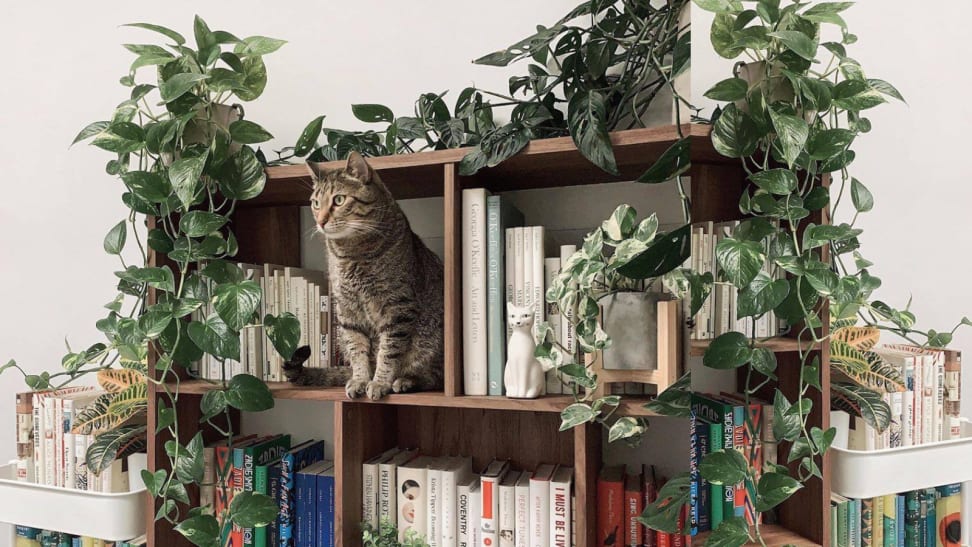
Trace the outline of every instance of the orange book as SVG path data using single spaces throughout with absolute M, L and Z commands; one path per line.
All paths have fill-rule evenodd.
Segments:
M 640 474 L 627 474 L 625 478 L 624 500 L 625 518 L 625 540 L 624 544 L 628 547 L 640 547 L 642 543 L 642 526 L 637 520 L 640 516 L 644 508 L 643 503 L 644 499 L 641 490 L 641 485 L 642 479 Z
M 624 466 L 611 466 L 602 469 L 598 479 L 597 488 L 597 545 L 606 547 L 621 545 L 621 538 L 625 535 L 623 527 L 625 514 L 623 506 L 624 490 L 624 481 L 625 471 Z
M 228 508 L 231 501 L 235 484 L 235 477 L 232 464 L 232 448 L 243 443 L 249 443 L 256 439 L 256 435 L 249 435 L 234 440 L 234 445 L 222 444 L 216 446 L 214 450 L 215 472 L 216 483 L 214 489 L 214 513 L 217 519 L 221 520 L 221 516 Z

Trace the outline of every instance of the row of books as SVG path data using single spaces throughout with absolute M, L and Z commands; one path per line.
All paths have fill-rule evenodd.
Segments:
M 573 544 L 572 495 L 573 467 L 542 464 L 533 472 L 513 470 L 508 461 L 495 460 L 478 474 L 473 472 L 471 457 L 436 457 L 420 455 L 417 450 L 392 449 L 363 463 L 362 501 L 363 521 L 377 527 L 380 522 L 397 522 L 400 538 L 415 534 L 431 547 L 497 546 L 502 547 L 568 547 Z
M 737 289 L 729 282 L 717 282 L 713 286 L 710 294 L 695 317 L 694 325 L 690 329 L 691 338 L 697 340 L 713 339 L 730 331 L 741 332 L 748 337 L 767 338 L 775 336 L 785 329 L 786 325 L 770 311 L 754 321 L 751 317 L 739 318 L 737 312 Z M 709 273 L 718 281 L 718 264 L 716 258 L 716 248 L 720 240 L 731 236 L 740 223 L 738 220 L 719 223 L 706 222 L 692 227 L 691 257 L 687 266 L 700 274 Z M 783 279 L 786 273 L 774 264 L 767 256 L 761 271 L 773 279 Z
M 961 547 L 961 483 L 865 499 L 852 499 L 835 494 L 831 495 L 831 545 L 838 547 Z
M 72 430 L 81 411 L 105 393 L 90 386 L 83 386 L 50 391 L 27 392 L 16 395 L 16 422 L 17 476 L 19 480 L 45 485 L 95 492 L 128 492 L 128 475 L 122 460 L 115 460 L 109 468 L 97 475 L 88 472 L 85 455 L 88 447 L 95 440 L 93 435 L 73 434 Z
M 200 490 L 200 505 L 211 509 L 219 517 L 226 511 L 235 495 L 242 492 L 258 492 L 269 496 L 281 507 L 277 520 L 266 527 L 243 528 L 234 524 L 227 537 L 222 538 L 222 545 L 229 541 L 234 547 L 247 546 L 267 547 L 273 545 L 301 547 L 333 546 L 335 542 L 334 525 L 334 475 L 333 464 L 325 459 L 324 441 L 311 440 L 292 446 L 290 435 L 277 435 L 264 436 L 250 435 L 237 439 L 230 445 L 224 441 L 204 448 L 204 480 Z
M 138 547 L 146 545 L 147 541 L 145 535 L 128 541 L 118 542 L 107 541 L 86 536 L 78 536 L 66 533 L 46 530 L 25 526 L 17 525 L 15 529 L 15 536 L 14 547 Z
M 304 366 L 313 367 L 335 366 L 336 360 L 331 344 L 333 330 L 336 323 L 332 317 L 326 272 L 314 270 L 265 264 L 261 265 L 239 264 L 248 279 L 259 283 L 261 292 L 260 320 L 268 314 L 276 316 L 286 312 L 293 314 L 300 323 L 300 345 L 310 345 L 312 354 Z M 266 381 L 285 381 L 282 371 L 283 361 L 265 337 L 261 321 L 257 321 L 255 326 L 246 327 L 240 333 L 240 359 L 225 361 L 227 379 L 242 373 L 253 375 Z M 197 376 L 205 379 L 216 380 L 221 379 L 224 373 L 218 360 L 207 353 L 194 367 Z M 211 301 L 194 312 L 192 320 L 199 320 L 216 312 Z
M 597 545 L 620 545 L 632 547 L 685 547 L 691 544 L 690 536 L 681 534 L 660 532 L 645 527 L 638 520 L 646 506 L 656 501 L 658 490 L 665 484 L 665 479 L 656 475 L 654 467 L 650 465 L 645 465 L 634 473 L 622 465 L 604 467 L 599 474 L 597 485 Z M 679 527 L 683 529 L 688 510 L 684 508 L 680 518 Z
M 893 411 L 890 427 L 881 433 L 861 421 L 859 426 L 849 432 L 848 448 L 859 450 L 870 450 L 917 445 L 959 438 L 961 434 L 960 421 L 961 352 L 954 350 L 927 348 L 902 344 L 893 344 L 872 349 L 878 356 L 897 370 L 905 384 L 905 391 L 883 394 L 884 398 Z
M 761 514 L 755 511 L 756 492 L 755 487 L 763 469 L 769 464 L 775 464 L 777 460 L 778 444 L 773 434 L 773 405 L 751 397 L 748 409 L 741 395 L 728 393 L 715 394 L 693 393 L 691 398 L 690 445 L 690 500 L 689 523 L 692 534 L 715 529 L 725 518 L 744 517 L 750 525 L 761 519 Z M 703 480 L 698 466 L 708 453 L 720 450 L 737 450 L 744 456 L 755 473 L 755 480 L 733 485 L 715 485 Z
M 543 226 L 524 226 L 524 216 L 509 201 L 498 195 L 490 195 L 484 188 L 462 190 L 462 227 L 464 392 L 468 395 L 502 395 L 507 342 L 510 332 L 506 319 L 507 302 L 519 306 L 532 306 L 535 314 L 534 329 L 543 321 L 549 321 L 555 334 L 568 353 L 576 352 L 576 344 L 570 320 L 561 317 L 562 313 L 571 314 L 570 310 L 558 310 L 556 306 L 546 303 L 545 291 L 559 272 L 561 263 L 576 251 L 576 245 L 561 246 L 559 256 L 545 258 L 545 231 Z M 549 372 L 546 393 L 563 393 L 562 383 L 555 372 Z

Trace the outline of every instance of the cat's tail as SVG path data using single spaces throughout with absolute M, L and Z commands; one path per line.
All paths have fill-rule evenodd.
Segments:
M 351 377 L 351 367 L 333 367 L 315 368 L 305 367 L 304 363 L 310 356 L 310 346 L 301 346 L 294 353 L 290 360 L 283 364 L 283 372 L 288 381 L 296 385 L 307 386 L 332 387 L 343 387 Z

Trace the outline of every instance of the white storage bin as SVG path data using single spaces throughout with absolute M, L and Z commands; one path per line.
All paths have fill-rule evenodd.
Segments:
M 16 462 L 0 466 L 0 522 L 20 525 L 113 541 L 123 541 L 143 535 L 146 529 L 147 492 L 138 477 L 133 478 L 139 485 L 139 489 L 125 493 L 101 493 L 87 492 L 20 481 L 16 480 Z

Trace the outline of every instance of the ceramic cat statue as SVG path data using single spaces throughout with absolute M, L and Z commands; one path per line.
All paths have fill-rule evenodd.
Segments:
M 534 355 L 536 346 L 532 331 L 534 320 L 534 311 L 532 306 L 516 306 L 511 303 L 507 303 L 507 320 L 512 329 L 512 334 L 508 342 L 507 359 L 504 374 L 504 385 L 507 397 L 531 399 L 536 398 L 543 394 L 545 383 L 545 378 L 543 366 Z

